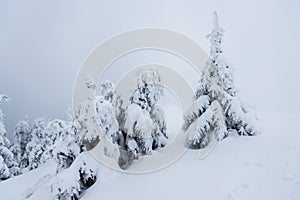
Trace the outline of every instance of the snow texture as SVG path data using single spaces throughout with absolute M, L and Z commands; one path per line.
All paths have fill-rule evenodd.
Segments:
M 300 187 L 299 156 L 300 148 L 297 142 L 300 138 L 297 129 L 300 119 L 300 114 L 270 113 L 259 112 L 260 119 L 259 123 L 264 133 L 256 137 L 230 137 L 217 145 L 214 150 L 206 159 L 200 160 L 196 159 L 198 152 L 188 151 L 176 162 L 166 169 L 152 173 L 140 175 L 135 175 L 117 172 L 104 166 L 95 160 L 87 153 L 83 153 L 80 159 L 64 172 L 56 179 L 56 162 L 50 160 L 43 164 L 39 168 L 1 182 L 0 187 L 1 198 L 7 200 L 29 199 L 33 200 L 42 199 L 49 200 L 53 199 L 52 191 L 57 191 L 61 187 L 60 195 L 65 191 L 70 191 L 71 184 L 65 184 L 69 182 L 78 187 L 74 180 L 78 178 L 77 167 L 82 165 L 82 160 L 87 157 L 86 163 L 97 175 L 97 182 L 79 196 L 81 200 L 97 199 L 130 199 L 137 197 L 147 200 L 153 199 L 152 195 L 145 191 L 145 187 L 155 189 L 157 199 L 193 199 L 200 192 L 203 199 L 271 199 L 275 200 L 288 199 L 298 199 Z M 134 197 L 123 197 L 131 188 L 135 189 Z

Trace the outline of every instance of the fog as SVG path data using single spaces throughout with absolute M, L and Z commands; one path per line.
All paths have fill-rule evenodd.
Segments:
M 260 1 L 256 0 L 248 1 L 202 1 L 196 0 L 178 1 L 161 1 L 157 0 L 145 1 L 70 1 L 53 0 L 49 1 L 28 0 L 24 1 L 0 1 L 0 94 L 8 94 L 14 101 L 10 104 L 0 104 L 6 114 L 5 121 L 10 136 L 16 123 L 28 114 L 30 120 L 39 117 L 66 118 L 66 111 L 72 100 L 72 91 L 77 72 L 81 64 L 95 46 L 111 36 L 124 31 L 144 27 L 158 27 L 170 29 L 183 33 L 198 43 L 208 52 L 209 44 L 205 36 L 209 33 L 212 27 L 211 21 L 213 11 L 217 11 L 220 19 L 220 24 L 225 30 L 224 46 L 225 56 L 235 69 L 235 82 L 244 101 L 259 110 L 273 112 L 300 113 L 299 75 L 300 62 L 298 56 L 298 50 L 300 30 L 299 19 L 299 1 Z M 148 62 L 156 57 L 152 55 L 147 57 Z M 118 66 L 114 66 L 114 70 L 118 70 Z

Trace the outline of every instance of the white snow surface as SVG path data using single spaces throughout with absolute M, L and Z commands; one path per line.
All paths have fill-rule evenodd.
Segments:
M 257 113 L 260 118 L 259 125 L 263 132 L 257 136 L 241 136 L 237 137 L 231 136 L 218 143 L 210 154 L 204 160 L 198 160 L 198 150 L 189 150 L 176 162 L 172 165 L 159 171 L 146 174 L 131 174 L 118 172 L 108 168 L 99 163 L 98 181 L 84 193 L 81 199 L 85 200 L 92 199 L 158 199 L 245 199 L 270 199 L 274 200 L 281 199 L 299 199 L 300 193 L 300 146 L 298 143 L 300 139 L 300 135 L 298 127 L 300 120 L 300 114 L 264 113 Z M 49 184 L 47 181 L 53 174 L 55 170 L 54 163 L 48 161 L 40 168 L 2 182 L 0 182 L 0 189 L 1 199 L 10 200 L 15 200 L 27 198 L 29 199 L 51 199 Z M 130 190 L 131 194 L 127 195 Z

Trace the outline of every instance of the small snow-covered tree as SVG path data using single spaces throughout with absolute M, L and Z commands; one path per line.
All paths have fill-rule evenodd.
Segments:
M 96 160 L 87 152 L 86 153 L 86 148 L 82 146 L 81 139 L 82 139 L 78 134 L 80 128 L 76 122 L 75 118 L 69 117 L 75 121 L 70 120 L 61 124 L 60 132 L 57 136 L 55 141 L 51 148 L 52 149 L 51 153 L 57 163 L 56 176 L 51 186 L 52 192 L 55 199 L 79 199 L 83 191 L 87 189 L 96 182 L 97 178 L 97 173 L 98 169 Z
M 63 120 L 59 119 L 54 119 L 50 121 L 45 128 L 44 135 L 45 133 L 45 143 L 50 146 L 55 144 L 58 139 L 65 133 L 65 129 L 67 125 L 67 122 Z
M 122 106 L 123 102 L 119 95 L 116 94 L 114 84 L 107 80 L 99 84 L 97 88 L 98 92 L 95 98 L 95 102 L 94 106 L 96 110 L 96 118 L 97 124 L 100 128 L 100 142 L 103 149 L 104 154 L 109 157 L 115 158 L 119 158 L 119 148 L 124 146 L 125 142 L 124 141 L 124 136 L 119 125 L 119 120 L 122 124 L 124 120 L 124 110 Z
M 125 145 L 124 137 L 123 133 L 125 121 L 125 107 L 124 102 L 120 95 L 116 93 L 114 84 L 108 80 L 107 80 L 100 83 L 97 87 L 97 93 L 95 98 L 96 102 L 97 117 L 98 123 L 100 118 L 101 129 L 105 132 L 108 127 L 113 127 L 113 130 L 110 130 L 112 138 L 113 143 L 116 143 L 122 147 L 126 146 Z M 104 119 L 107 114 L 109 119 Z M 106 133 L 103 134 L 107 135 Z
M 210 56 L 202 72 L 195 94 L 193 105 L 184 117 L 184 124 L 183 129 L 188 132 L 188 145 L 192 148 L 204 148 L 214 136 L 217 140 L 221 140 L 224 138 L 231 132 L 236 132 L 241 135 L 255 135 L 257 131 L 251 111 L 241 101 L 234 86 L 232 69 L 226 60 L 223 55 L 222 42 L 224 30 L 219 25 L 217 15 L 218 14 L 214 13 L 214 27 L 212 32 L 207 36 L 210 40 Z
M 101 82 L 98 88 L 98 94 L 95 98 L 95 103 L 96 115 L 97 123 L 100 127 L 104 135 L 111 136 L 109 137 L 115 138 L 117 133 L 119 129 L 119 125 L 117 120 L 116 117 L 116 112 L 114 107 L 112 103 L 115 95 L 114 86 L 110 81 L 103 81 L 105 82 Z
M 116 93 L 113 99 L 113 100 L 112 104 L 115 110 L 116 116 L 116 118 L 118 122 L 120 131 L 124 132 L 125 117 L 126 107 L 127 107 L 124 102 L 124 101 L 119 94 Z M 122 144 L 121 146 L 123 146 Z
M 0 156 L 4 161 L 10 172 L 10 176 L 14 176 L 19 174 L 20 173 L 20 169 L 18 164 L 15 159 L 14 155 L 10 150 L 10 149 L 5 146 L 0 146 Z
M 6 131 L 4 123 L 4 114 L 0 108 L 0 179 L 2 180 L 12 177 L 10 176 L 18 175 L 20 171 L 18 165 L 18 164 L 15 159 L 13 154 L 10 149 L 11 145 L 11 144 L 9 140 L 6 136 Z M 6 102 L 10 102 L 11 100 L 8 96 L 4 95 L 0 95 L 0 103 L 4 101 Z
M 114 85 L 110 81 L 106 81 L 102 82 L 96 87 L 95 82 L 90 76 L 86 75 L 86 86 L 94 96 L 86 99 L 85 101 L 78 105 L 78 107 L 75 111 L 75 121 L 78 126 L 78 130 L 80 137 L 80 139 L 86 147 L 88 151 L 93 148 L 101 142 L 104 149 L 104 155 L 116 157 L 113 155 L 119 151 L 117 145 L 123 141 L 122 137 L 123 137 L 122 133 L 119 130 L 119 126 L 117 116 L 123 116 L 122 111 L 122 102 L 119 98 L 115 99 L 115 94 Z M 113 108 L 116 104 L 117 109 Z
M 31 132 L 31 128 L 27 120 L 22 120 L 17 123 L 14 134 L 15 140 L 14 144 L 13 151 L 17 160 L 20 164 L 20 168 L 24 168 L 28 166 L 28 158 L 26 152 L 26 147 L 29 142 L 30 142 L 32 137 Z
M 52 193 L 55 199 L 61 200 L 68 199 L 79 199 L 82 193 L 96 182 L 97 178 L 98 170 L 98 166 L 96 161 L 90 154 L 86 152 L 81 152 L 76 159 L 69 168 L 62 171 L 57 174 L 51 186 Z
M 105 81 L 101 82 L 97 88 L 97 92 L 96 96 L 103 96 L 104 99 L 109 102 L 112 103 L 113 99 L 115 95 L 115 88 L 113 83 L 107 80 L 108 81 Z
M 145 70 L 142 70 L 139 72 L 135 81 L 135 87 L 131 96 L 130 101 L 131 105 L 129 105 L 126 111 L 126 119 L 124 127 L 127 135 L 126 138 L 126 144 L 129 151 L 135 151 L 139 153 L 145 154 L 149 154 L 152 150 L 158 147 L 162 147 L 166 145 L 167 138 L 166 131 L 166 122 L 163 111 L 161 107 L 157 105 L 157 102 L 163 94 L 163 88 L 160 75 L 158 71 L 154 69 L 149 69 Z
M 26 151 L 29 163 L 28 168 L 30 170 L 36 168 L 50 159 L 54 159 L 57 163 L 57 171 L 60 171 L 65 168 L 68 168 L 75 159 L 82 149 L 78 140 L 76 136 L 76 128 L 72 121 L 67 122 L 67 121 L 56 119 L 50 121 L 47 119 L 41 118 L 37 118 L 33 123 L 32 132 L 32 140 L 28 143 L 26 147 Z
M 65 130 L 67 126 L 67 122 L 63 120 L 58 119 L 54 119 L 50 121 L 49 121 L 46 126 L 43 132 L 43 143 L 45 144 L 45 148 L 42 154 L 42 156 L 40 160 L 40 163 L 44 163 L 48 160 L 54 157 L 53 151 L 55 148 L 56 143 L 62 138 L 65 133 Z
M 81 151 L 80 144 L 77 139 L 76 134 L 76 128 L 74 127 L 72 122 L 69 122 L 64 129 L 63 132 L 59 138 L 58 138 L 53 146 L 53 149 L 52 153 L 54 158 L 57 163 L 57 172 L 67 168 L 72 164 L 76 157 Z
M 167 138 L 168 140 L 167 131 L 167 127 L 165 114 L 163 109 L 160 105 L 156 104 L 152 107 L 152 108 L 150 112 L 150 116 L 153 120 L 156 125 L 156 128 L 159 129 L 155 132 L 157 133 L 153 135 L 153 141 L 152 148 L 154 149 L 165 146 L 166 142 Z
M 91 122 L 96 123 L 96 117 L 94 116 L 95 112 L 94 107 L 94 100 L 95 100 L 94 96 L 92 97 L 88 97 L 78 104 L 76 108 L 74 108 L 73 116 L 74 118 L 74 123 L 77 128 L 79 139 L 84 146 L 89 150 L 93 149 L 99 142 L 100 138 L 99 134 L 96 129 L 91 126 Z M 96 88 L 96 83 L 90 75 L 91 74 L 86 74 L 85 81 L 85 85 L 87 88 L 89 93 L 94 94 L 95 94 Z
M 153 69 L 148 69 L 146 70 L 141 70 L 137 75 L 137 77 L 135 81 L 135 88 L 130 98 L 130 103 L 133 103 L 138 105 L 143 109 L 148 110 L 146 111 L 150 112 L 152 108 L 157 102 L 163 94 L 163 88 L 160 74 L 157 70 Z
M 26 151 L 28 155 L 29 165 L 29 170 L 36 168 L 50 159 L 53 158 L 57 161 L 57 171 L 69 167 L 79 153 L 80 149 L 80 145 L 77 141 L 76 134 L 75 136 L 76 129 L 73 125 L 73 122 L 68 122 L 63 120 L 55 119 L 50 121 L 43 118 L 39 118 L 34 120 L 32 130 L 32 141 L 28 143 L 26 147 Z
M 32 136 L 32 140 L 28 143 L 26 147 L 26 151 L 28 159 L 28 166 L 29 170 L 35 169 L 36 168 L 41 164 L 43 163 L 41 159 L 43 154 L 46 150 L 47 146 L 45 141 L 46 137 L 45 129 L 49 120 L 48 120 L 44 118 L 38 118 L 33 121 L 33 122 L 31 134 Z
M 10 147 L 11 144 L 9 140 L 6 136 L 6 131 L 4 123 L 4 116 L 5 116 L 2 110 L 0 108 L 0 146 L 3 146 Z M 4 95 L 0 95 L 0 103 L 3 102 L 11 102 L 11 100 L 8 96 Z
M 151 153 L 152 150 L 153 136 L 157 130 L 157 127 L 153 120 L 150 117 L 150 115 L 148 111 L 142 108 L 136 104 L 132 104 L 128 106 L 127 112 L 127 116 L 125 124 L 125 128 L 127 131 L 127 135 L 126 142 L 128 150 L 133 152 L 147 154 Z
M 4 160 L 2 156 L 0 156 L 0 180 L 4 180 L 8 179 L 11 175 L 11 174 L 7 166 L 7 165 Z
M 110 157 L 115 157 L 118 152 L 118 148 L 117 144 L 118 140 L 119 139 L 121 134 L 119 131 L 119 127 L 118 122 L 116 118 L 116 115 L 115 110 L 111 103 L 107 100 L 105 100 L 104 96 L 97 96 L 95 100 L 95 103 L 97 123 L 100 128 L 100 141 L 104 148 L 104 154 Z

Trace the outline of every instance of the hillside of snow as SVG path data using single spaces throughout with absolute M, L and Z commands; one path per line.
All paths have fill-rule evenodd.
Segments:
M 217 144 L 215 148 L 209 156 L 202 160 L 198 160 L 198 150 L 188 150 L 177 162 L 166 168 L 152 173 L 144 174 L 131 174 L 119 172 L 108 168 L 99 163 L 99 172 L 97 182 L 82 195 L 81 199 L 85 200 L 92 199 L 166 199 L 273 199 L 299 199 L 300 193 L 300 147 L 298 143 L 300 139 L 300 133 L 299 129 L 300 115 L 296 114 L 268 113 L 259 112 L 260 124 L 262 131 L 260 135 L 252 137 L 229 137 Z M 55 173 L 55 167 L 54 162 L 49 161 L 40 168 L 2 182 L 0 184 L 0 189 L 1 199 L 9 200 L 28 199 L 53 199 L 50 184 Z

